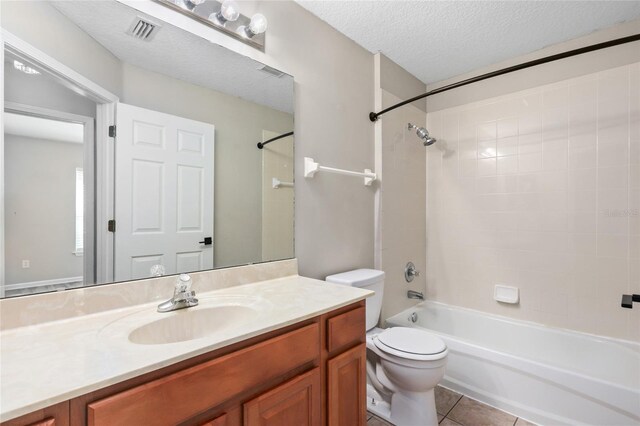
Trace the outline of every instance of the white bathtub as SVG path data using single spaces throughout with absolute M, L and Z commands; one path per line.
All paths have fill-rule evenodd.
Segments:
M 580 424 L 607 425 L 640 425 L 640 344 L 548 327 L 433 302 L 424 302 L 388 319 L 388 326 L 420 327 L 437 334 L 445 341 L 449 349 L 449 359 L 443 385 L 454 390 L 523 418 L 543 425 Z M 410 318 L 412 313 L 417 313 L 417 320 L 414 324 Z

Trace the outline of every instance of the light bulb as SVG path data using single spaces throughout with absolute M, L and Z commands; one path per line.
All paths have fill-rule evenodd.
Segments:
M 238 5 L 235 1 L 231 0 L 225 0 L 222 4 L 221 8 L 220 13 L 227 21 L 236 21 L 240 15 Z
M 258 13 L 252 16 L 251 21 L 248 27 L 249 32 L 255 35 L 263 33 L 266 31 L 268 22 L 264 15 Z
M 216 22 L 221 25 L 223 25 L 230 20 L 232 22 L 237 20 L 240 15 L 238 6 L 236 2 L 232 0 L 226 0 L 222 3 L 220 11 L 213 13 L 209 16 L 209 20 Z

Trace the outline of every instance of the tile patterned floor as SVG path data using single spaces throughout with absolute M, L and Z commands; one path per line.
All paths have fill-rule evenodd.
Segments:
M 534 424 L 502 411 L 469 398 L 451 390 L 438 386 L 435 391 L 436 407 L 440 426 L 535 426 Z M 370 414 L 366 426 L 392 426 L 387 422 Z

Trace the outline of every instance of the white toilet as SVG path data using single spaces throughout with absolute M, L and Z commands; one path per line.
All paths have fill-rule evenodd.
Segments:
M 370 269 L 359 269 L 326 277 L 327 282 L 365 288 L 376 292 L 366 300 L 367 353 L 367 400 L 368 410 L 398 426 L 434 426 L 438 424 L 435 405 L 434 388 L 444 376 L 448 350 L 444 342 L 437 336 L 420 329 L 404 327 L 397 327 L 384 330 L 376 327 L 380 316 L 384 286 L 384 272 Z

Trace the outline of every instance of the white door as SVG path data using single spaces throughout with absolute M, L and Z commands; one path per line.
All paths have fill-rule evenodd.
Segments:
M 172 274 L 213 268 L 213 244 L 205 244 L 205 238 L 213 239 L 214 169 L 214 125 L 120 103 L 117 107 L 116 133 L 115 214 L 116 222 L 114 268 L 115 280 L 119 281 L 149 277 L 151 267 L 160 264 L 164 266 L 166 274 Z

